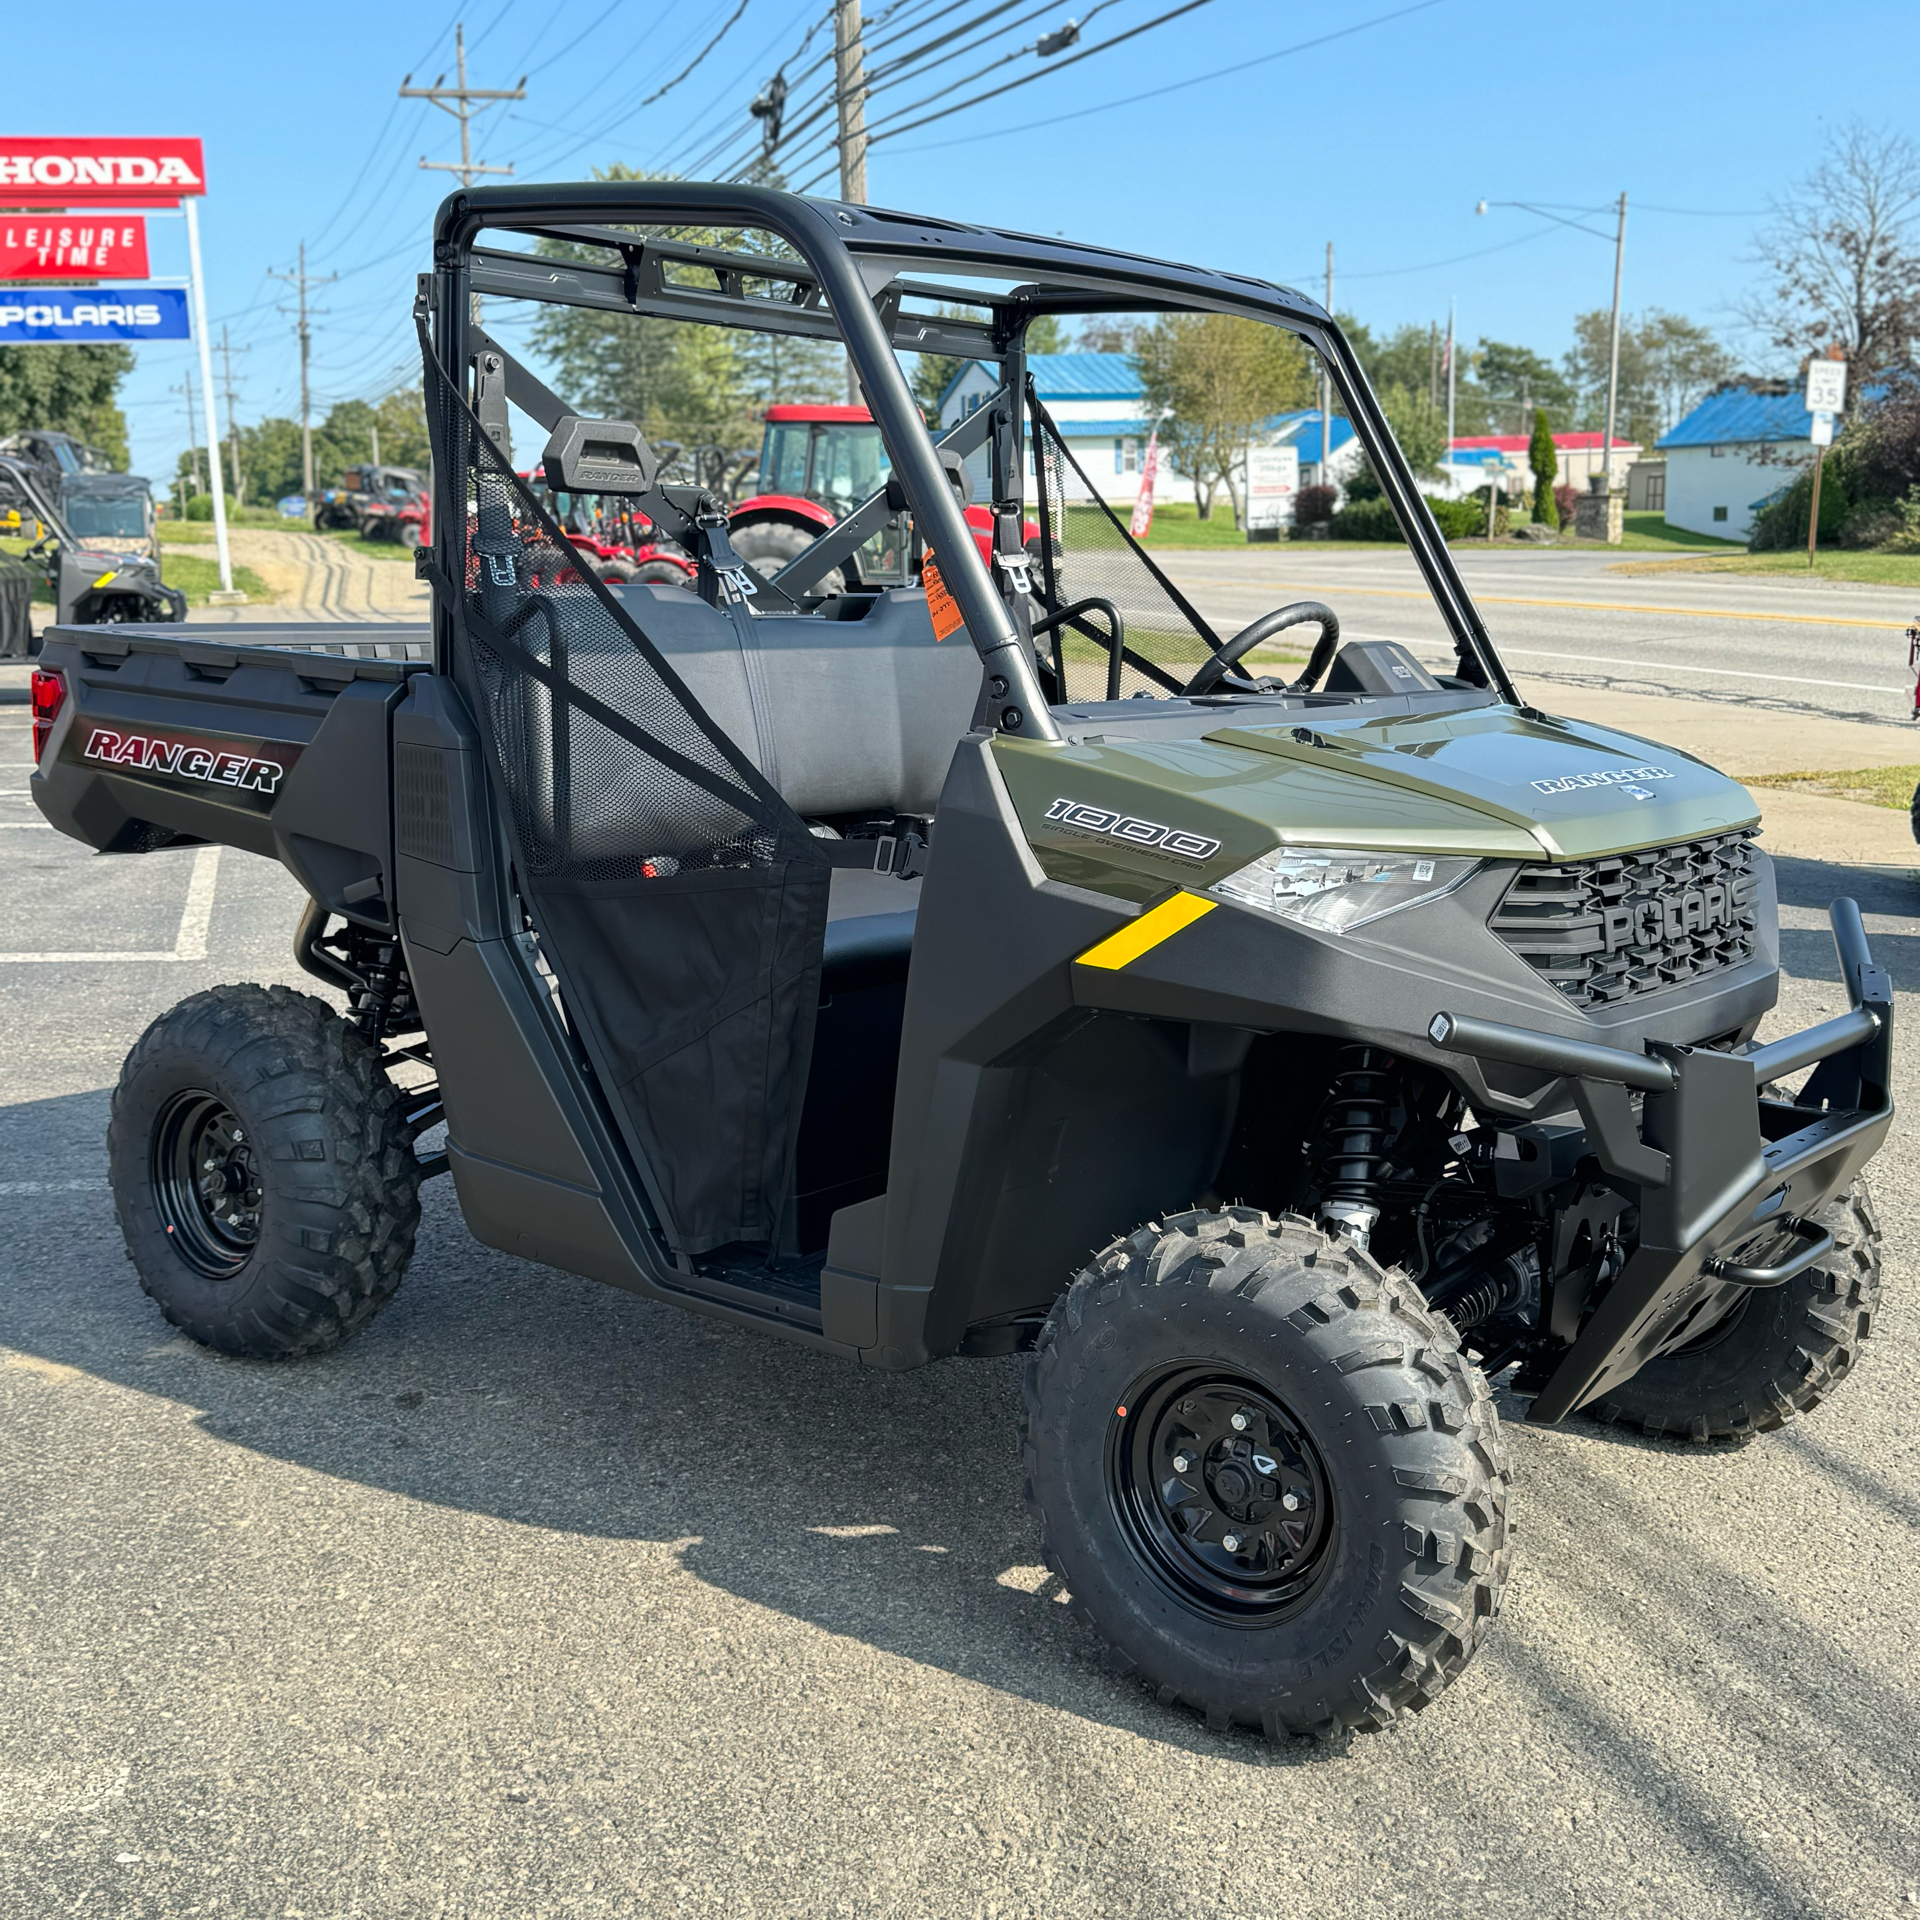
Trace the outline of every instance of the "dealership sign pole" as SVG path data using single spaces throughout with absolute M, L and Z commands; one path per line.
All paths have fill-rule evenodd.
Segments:
M 180 296 L 171 290 L 48 289 L 12 300 L 0 295 L 0 338 L 57 341 L 197 337 L 209 448 L 218 446 L 196 201 L 206 191 L 201 141 L 183 138 L 50 138 L 0 136 L 0 196 L 29 210 L 98 207 L 177 208 L 183 205 L 188 239 L 191 322 L 179 312 Z M 221 471 L 217 458 L 210 463 L 211 495 L 222 602 L 235 601 Z M 106 270 L 107 257 L 78 258 L 78 238 L 44 239 L 23 221 L 24 232 L 6 237 L 21 250 L 50 248 L 69 272 Z M 139 223 L 139 247 L 144 257 L 144 223 Z M 127 223 L 101 222 L 108 229 Z

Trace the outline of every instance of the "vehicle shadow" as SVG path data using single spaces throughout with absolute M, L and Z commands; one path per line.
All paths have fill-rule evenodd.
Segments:
M 1254 1769 L 1362 1763 L 1374 1742 L 1266 1746 L 1251 1732 L 1220 1736 L 1110 1670 L 1095 1639 L 1060 1601 L 1019 1498 L 1018 1361 L 951 1362 L 898 1377 L 873 1373 L 479 1248 L 467 1235 L 445 1181 L 430 1186 L 416 1261 L 400 1294 L 370 1329 L 330 1357 L 288 1366 L 226 1361 L 173 1334 L 133 1281 L 103 1188 L 35 1195 L 0 1263 L 0 1343 L 194 1410 L 199 1429 L 230 1445 L 348 1483 L 559 1535 L 659 1543 L 712 1588 L 882 1651 L 1172 1750 Z M 1545 1718 L 1656 1822 L 1677 1821 L 1762 1914 L 1801 1912 L 1733 1819 L 1608 1691 L 1609 1680 L 1569 1652 L 1568 1611 L 1602 1624 L 1624 1614 L 1664 1685 L 1711 1722 L 1727 1685 L 1688 1663 L 1705 1592 L 1727 1596 L 1750 1626 L 1718 1647 L 1742 1678 L 1727 1698 L 1755 1698 L 1775 1683 L 1767 1663 L 1789 1648 L 1822 1705 L 1791 1740 L 1811 1793 L 1832 1773 L 1833 1803 L 1856 1791 L 1837 1756 L 1920 1746 L 1920 1714 L 1894 1684 L 1799 1623 L 1793 1597 L 1739 1571 L 1671 1510 L 1699 1469 L 1676 1448 L 1626 1441 L 1672 1458 L 1674 1484 L 1640 1488 L 1623 1513 L 1619 1489 L 1578 1433 L 1513 1433 L 1522 1481 L 1554 1486 L 1560 1513 L 1528 1494 L 1522 1615 L 1500 1625 L 1453 1709 Z M 14 1180 L 96 1176 L 104 1093 L 0 1109 L 0 1161 Z M 1601 1512 L 1614 1540 L 1596 1557 L 1590 1530 Z

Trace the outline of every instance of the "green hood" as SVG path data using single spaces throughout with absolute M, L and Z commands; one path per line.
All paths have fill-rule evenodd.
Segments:
M 1353 719 L 1322 710 L 1305 725 L 1229 726 L 1190 740 L 1126 739 L 1059 744 L 996 738 L 995 753 L 1030 843 L 1052 877 L 1134 898 L 1151 898 L 1173 881 L 1206 886 L 1277 845 L 1324 845 L 1517 859 L 1579 860 L 1702 837 L 1757 823 L 1759 813 L 1746 789 L 1692 756 L 1612 730 L 1495 706 L 1445 714 Z M 1129 839 L 1163 825 L 1192 849 L 1217 840 L 1217 851 L 1186 859 Z M 1063 821 L 1061 802 L 1114 814 L 1120 832 L 1100 831 L 1095 813 Z

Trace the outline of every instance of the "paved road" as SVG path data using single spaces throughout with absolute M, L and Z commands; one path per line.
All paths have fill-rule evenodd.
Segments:
M 1494 640 L 1518 680 L 1646 693 L 1676 693 L 1769 711 L 1844 716 L 1879 726 L 1910 726 L 1912 676 L 1906 673 L 1905 627 L 1920 616 L 1920 587 L 1910 591 L 1753 576 L 1678 571 L 1666 563 L 1610 560 L 1578 551 L 1480 551 L 1465 545 L 1454 552 Z M 1427 660 L 1452 656 L 1441 621 L 1407 554 L 1326 544 L 1164 555 L 1168 571 L 1226 631 L 1289 599 L 1316 598 L 1331 604 L 1348 634 L 1405 640 Z
M 128 1917 L 723 1916 L 1585 1916 L 1751 1920 L 1909 1913 L 1920 1900 L 1920 1443 L 1912 1406 L 1920 1155 L 1907 1120 L 1880 1161 L 1891 1298 L 1861 1371 L 1816 1418 L 1744 1450 L 1707 1454 L 1591 1428 L 1515 1433 L 1519 1563 L 1505 1618 L 1469 1676 L 1421 1720 L 1335 1748 L 1217 1736 L 1109 1674 L 1039 1568 L 1013 1448 L 1018 1362 L 950 1362 L 903 1378 L 866 1374 L 476 1247 L 435 1181 L 413 1270 L 392 1308 L 337 1356 L 286 1369 L 220 1360 L 171 1334 L 131 1279 L 104 1190 L 106 1092 L 133 1037 L 176 998 L 223 979 L 286 979 L 296 893 L 280 870 L 229 852 L 98 860 L 49 833 L 0 830 L 0 879 L 12 904 L 0 959 L 0 1195 L 8 1209 L 0 1294 L 0 1914 Z M 1798 1025 L 1840 1004 L 1818 906 L 1844 885 L 1860 893 L 1909 1022 L 1920 1014 L 1920 933 L 1909 883 L 1787 863 L 1784 1019 Z M 25 712 L 0 706 L 0 823 L 24 821 Z M 112 964 L 18 955 L 162 955 Z

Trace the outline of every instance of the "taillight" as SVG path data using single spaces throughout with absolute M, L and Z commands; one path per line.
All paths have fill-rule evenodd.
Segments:
M 67 691 L 63 675 L 56 670 L 35 668 L 31 677 L 31 702 L 33 733 L 33 755 L 36 765 L 41 758 L 53 726 L 64 705 Z

